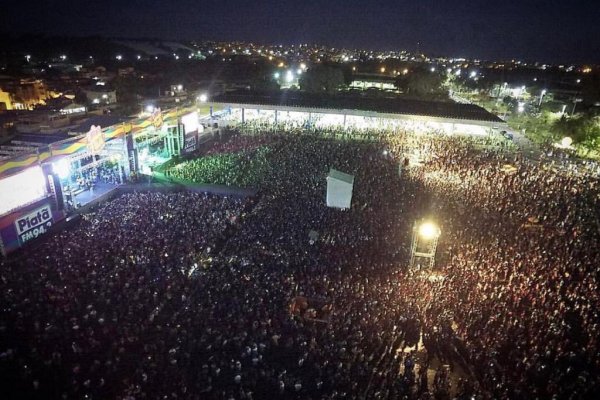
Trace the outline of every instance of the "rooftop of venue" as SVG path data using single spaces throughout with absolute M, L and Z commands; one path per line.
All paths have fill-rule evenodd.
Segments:
M 463 104 L 448 102 L 409 99 L 387 98 L 373 98 L 358 96 L 339 96 L 318 95 L 286 91 L 276 94 L 265 92 L 258 92 L 238 91 L 215 96 L 210 101 L 220 103 L 250 104 L 270 106 L 314 108 L 329 109 L 357 110 L 380 113 L 410 115 L 478 121 L 503 123 L 502 119 L 481 107 L 471 104 Z

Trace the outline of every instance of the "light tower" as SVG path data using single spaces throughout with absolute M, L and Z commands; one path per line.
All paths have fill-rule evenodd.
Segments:
M 421 265 L 418 261 L 424 261 L 430 270 L 433 268 L 435 261 L 435 257 L 438 241 L 441 231 L 439 227 L 433 222 L 426 220 L 414 223 L 413 229 L 413 233 L 411 249 L 410 269 L 414 269 Z

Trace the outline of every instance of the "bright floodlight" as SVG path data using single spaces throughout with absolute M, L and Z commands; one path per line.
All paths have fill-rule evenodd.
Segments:
M 298 75 L 301 75 L 303 71 L 302 68 L 298 68 L 296 72 Z
M 154 112 L 155 108 L 153 105 L 147 105 L 145 109 L 146 111 L 146 112 L 150 113 Z
M 435 67 L 431 67 L 430 70 L 431 72 L 435 72 Z
M 570 147 L 571 146 L 573 142 L 572 138 L 568 137 L 564 137 L 561 141 L 561 145 L 566 148 Z
M 430 240 L 435 238 L 439 236 L 440 235 L 440 231 L 439 227 L 435 224 L 431 222 L 425 222 L 420 225 L 418 230 L 419 234 L 423 239 Z
M 52 164 L 53 170 L 58 176 L 61 179 L 65 179 L 69 176 L 70 172 L 70 164 L 67 158 L 63 158 L 58 161 Z
M 122 60 L 122 56 L 121 55 L 117 55 L 116 58 L 118 60 Z
M 274 77 L 275 79 L 279 79 L 280 78 L 280 74 L 281 73 L 278 72 L 274 73 Z
M 477 72 L 475 71 L 471 71 L 470 73 L 470 77 L 473 78 L 477 76 Z
M 183 87 L 180 83 L 177 87 L 178 92 L 179 91 L 182 91 L 183 89 Z
M 198 99 L 199 99 L 200 102 L 206 102 L 208 100 L 208 96 L 205 94 L 201 94 Z
M 293 71 L 287 71 L 286 77 L 286 81 L 288 82 L 292 82 L 294 80 L 294 76 L 292 72 Z

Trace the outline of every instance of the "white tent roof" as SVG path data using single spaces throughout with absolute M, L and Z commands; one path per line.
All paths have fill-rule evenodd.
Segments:
M 331 168 L 330 169 L 327 179 L 332 178 L 349 184 L 353 184 L 354 182 L 354 176 Z

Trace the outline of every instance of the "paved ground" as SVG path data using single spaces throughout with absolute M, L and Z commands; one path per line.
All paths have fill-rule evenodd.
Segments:
M 83 191 L 83 192 L 76 195 L 75 197 L 78 203 L 82 206 L 89 203 L 99 197 L 116 188 L 118 185 L 114 184 L 96 183 L 92 189 Z
M 542 153 L 537 146 L 522 133 L 518 131 L 508 128 L 507 132 L 513 134 L 513 141 L 519 148 L 523 154 L 524 157 L 537 161 L 541 158 Z

